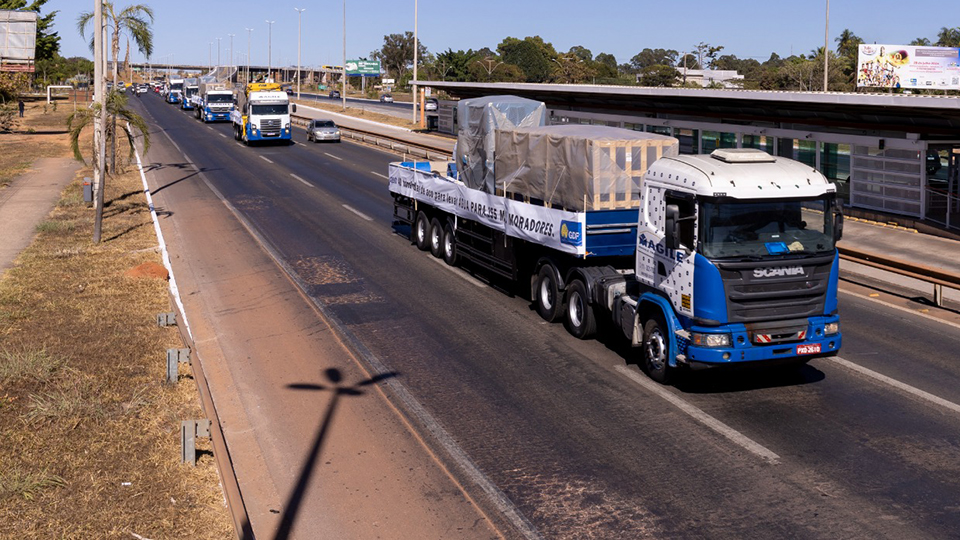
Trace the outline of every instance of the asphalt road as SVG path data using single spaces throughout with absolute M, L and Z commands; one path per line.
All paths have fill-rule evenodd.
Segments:
M 569 336 L 560 324 L 544 324 L 526 300 L 430 257 L 392 230 L 392 206 L 385 175 L 394 156 L 349 143 L 243 148 L 233 141 L 229 123 L 205 126 L 150 94 L 141 102 L 228 200 L 238 208 L 307 287 L 307 295 L 326 306 L 400 381 L 545 538 L 956 538 L 960 524 L 960 327 L 920 316 L 846 289 L 840 293 L 844 346 L 839 360 L 817 359 L 802 369 L 698 374 L 675 387 L 658 387 L 636 368 L 636 353 L 611 336 L 583 343 Z M 295 141 L 305 143 L 305 135 L 298 130 Z M 333 271 L 340 279 L 319 279 Z

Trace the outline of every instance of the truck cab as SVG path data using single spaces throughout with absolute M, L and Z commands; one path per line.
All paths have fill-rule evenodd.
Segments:
M 837 299 L 839 263 L 835 248 L 842 231 L 842 219 L 833 184 L 811 166 L 751 149 L 724 149 L 708 155 L 687 155 L 661 158 L 651 166 L 645 176 L 638 225 L 635 276 L 641 287 L 631 320 L 620 320 L 624 330 L 643 337 L 643 347 L 656 349 L 651 367 L 651 351 L 646 351 L 649 371 L 664 373 L 680 364 L 698 367 L 780 359 L 798 361 L 837 354 L 841 345 Z M 651 343 L 650 332 L 636 315 L 659 311 L 658 324 L 668 326 Z
M 165 98 L 167 103 L 176 104 L 181 103 L 184 81 L 183 79 L 170 79 Z
M 195 99 L 198 94 L 199 88 L 197 84 L 185 84 L 180 102 L 180 108 L 183 110 L 193 110 L 195 105 Z
M 247 87 L 241 97 L 241 104 L 229 114 L 234 123 L 236 139 L 247 143 L 272 140 L 292 140 L 292 134 L 290 113 L 296 111 L 296 104 L 290 105 L 288 96 L 274 83 L 250 83 Z

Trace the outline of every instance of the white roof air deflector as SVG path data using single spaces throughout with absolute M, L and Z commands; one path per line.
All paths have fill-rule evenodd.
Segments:
M 758 149 L 716 149 L 710 155 L 715 159 L 728 163 L 771 163 L 777 160 L 769 154 Z

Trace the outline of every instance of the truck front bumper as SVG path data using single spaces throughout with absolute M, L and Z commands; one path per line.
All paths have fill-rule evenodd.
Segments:
M 802 340 L 782 343 L 773 343 L 757 344 L 751 342 L 749 334 L 742 325 L 725 329 L 729 332 L 731 345 L 727 347 L 707 347 L 697 346 L 682 339 L 678 339 L 678 353 L 684 357 L 687 363 L 694 367 L 707 367 L 754 362 L 786 361 L 790 360 L 834 356 L 839 352 L 842 344 L 842 332 L 829 335 L 824 334 L 824 326 L 829 323 L 838 323 L 838 317 L 810 317 L 806 338 Z M 715 328 L 695 328 L 691 330 L 696 332 L 721 333 Z

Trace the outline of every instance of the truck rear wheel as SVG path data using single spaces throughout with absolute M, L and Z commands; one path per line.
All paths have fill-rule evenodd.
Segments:
M 444 228 L 443 239 L 443 258 L 446 263 L 451 266 L 456 266 L 458 261 L 456 241 L 455 234 L 451 224 L 448 222 Z
M 659 313 L 648 320 L 644 326 L 643 343 L 642 348 L 644 359 L 644 367 L 651 379 L 662 384 L 668 384 L 674 371 L 669 364 L 670 354 L 670 343 L 666 325 Z
M 580 340 L 592 338 L 596 331 L 596 320 L 593 307 L 589 304 L 586 285 L 580 280 L 576 279 L 570 283 L 567 292 L 567 301 L 565 313 L 565 324 L 569 333 Z
M 443 253 L 443 227 L 439 219 L 433 218 L 431 221 L 431 229 L 429 239 L 429 245 L 432 255 L 437 258 L 441 258 Z
M 546 322 L 553 322 L 557 321 L 562 313 L 562 304 L 560 300 L 559 281 L 555 270 L 553 266 L 549 264 L 545 264 L 539 271 L 534 296 L 537 312 Z
M 418 213 L 414 228 L 414 241 L 419 249 L 425 251 L 429 248 L 430 222 L 423 210 Z

